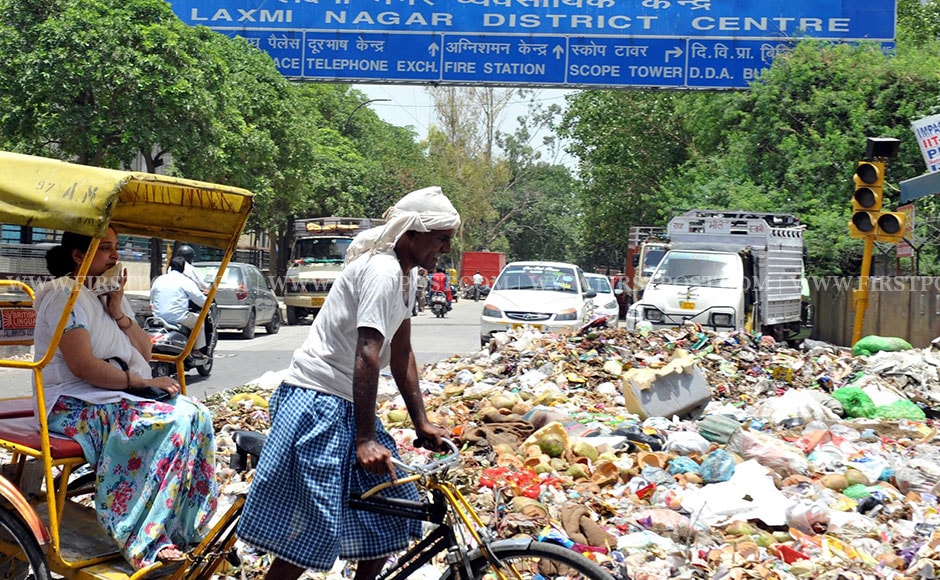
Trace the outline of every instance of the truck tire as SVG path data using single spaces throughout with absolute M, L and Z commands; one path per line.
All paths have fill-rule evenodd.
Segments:
M 291 326 L 298 324 L 298 316 L 296 308 L 288 305 L 286 308 L 287 325 Z

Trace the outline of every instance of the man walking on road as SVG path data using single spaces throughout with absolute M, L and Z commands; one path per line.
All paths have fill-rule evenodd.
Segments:
M 412 314 L 423 312 L 424 309 L 427 303 L 429 280 L 427 272 L 424 268 L 419 268 L 417 279 L 417 292 L 415 312 Z
M 356 580 L 367 580 L 377 576 L 388 556 L 405 548 L 411 539 L 421 537 L 421 522 L 400 517 L 349 509 L 348 497 L 399 476 L 390 460 L 398 455 L 395 444 L 376 415 L 379 370 L 387 365 L 406 404 L 417 436 L 415 445 L 437 450 L 449 432 L 429 421 L 418 383 L 418 374 L 411 342 L 411 312 L 417 295 L 417 267 L 433 268 L 441 254 L 449 253 L 453 233 L 460 223 L 459 215 L 437 186 L 410 193 L 385 213 L 386 224 L 361 233 L 346 250 L 346 267 L 335 283 L 302 346 L 296 350 L 284 380 L 270 399 L 271 428 L 238 527 L 238 536 L 248 544 L 276 555 L 266 580 L 296 580 L 306 570 L 329 571 L 337 558 L 357 561 Z M 383 496 L 417 501 L 417 489 L 411 483 L 384 489 Z
M 476 271 L 472 278 L 473 287 L 473 291 L 474 301 L 479 301 L 482 286 L 484 279 L 480 272 Z

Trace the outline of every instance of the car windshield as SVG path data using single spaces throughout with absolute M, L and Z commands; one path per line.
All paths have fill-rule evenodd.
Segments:
M 727 288 L 735 288 L 743 275 L 740 261 L 736 255 L 730 254 L 715 254 L 691 252 L 674 251 L 668 252 L 650 281 L 654 285 L 664 284 L 669 285 L 685 285 Z
M 571 268 L 534 265 L 521 265 L 517 266 L 508 266 L 499 277 L 494 288 L 495 291 L 506 290 L 527 290 L 550 291 L 570 293 L 577 293 L 577 280 L 575 271 Z
M 608 294 L 612 293 L 609 281 L 606 277 L 601 277 L 587 276 L 587 282 L 591 289 L 598 293 Z
M 346 251 L 352 240 L 348 238 L 337 238 L 324 237 L 320 238 L 311 238 L 296 240 L 291 259 L 295 262 L 314 263 L 330 263 L 343 262 Z

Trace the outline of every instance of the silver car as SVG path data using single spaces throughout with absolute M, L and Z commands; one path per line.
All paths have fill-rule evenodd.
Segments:
M 239 329 L 243 337 L 249 339 L 254 337 L 257 325 L 263 325 L 268 334 L 277 334 L 281 324 L 281 317 L 277 297 L 268 279 L 252 264 L 236 262 L 230 262 L 226 268 L 215 298 L 219 313 L 218 329 Z M 197 262 L 193 264 L 206 282 L 210 285 L 214 280 L 221 262 Z

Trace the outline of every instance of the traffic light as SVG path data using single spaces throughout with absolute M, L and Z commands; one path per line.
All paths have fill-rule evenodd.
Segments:
M 849 227 L 851 237 L 858 238 L 874 237 L 877 242 L 896 243 L 902 241 L 906 230 L 906 213 L 882 211 L 885 170 L 885 162 L 876 160 L 859 161 L 853 178 L 855 189 L 852 200 L 853 213 Z
M 878 222 L 883 202 L 883 189 L 885 170 L 885 163 L 881 161 L 860 161 L 857 165 L 856 171 L 853 179 L 855 186 L 852 202 L 853 213 L 849 226 L 851 238 L 863 238 L 876 235 L 878 230 Z
M 906 222 L 907 214 L 900 212 L 879 212 L 878 217 L 875 238 L 876 241 L 890 243 L 897 243 L 903 240 L 906 229 Z

